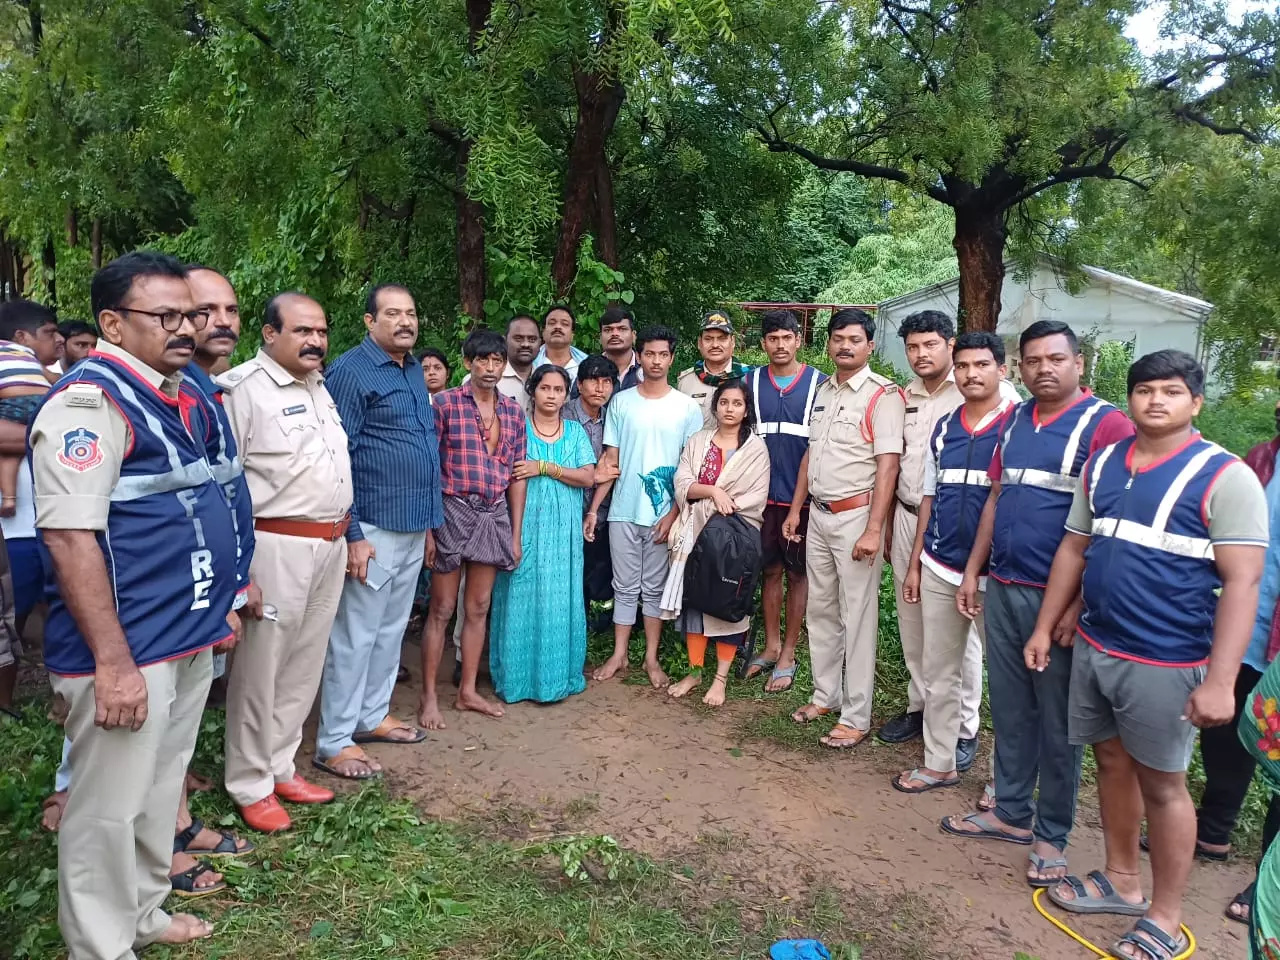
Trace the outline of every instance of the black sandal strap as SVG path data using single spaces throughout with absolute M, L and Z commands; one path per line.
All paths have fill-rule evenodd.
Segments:
M 193 867 L 179 873 L 170 876 L 172 889 L 188 893 L 197 893 L 196 880 L 205 874 L 215 872 L 210 865 L 202 861 L 197 861 Z
M 1183 951 L 1185 945 L 1178 939 L 1171 938 L 1167 932 L 1150 920 L 1144 917 L 1137 920 L 1132 930 L 1122 936 L 1117 942 L 1116 946 L 1127 944 L 1140 950 L 1150 960 L 1171 960 Z
M 1073 892 L 1075 898 L 1082 900 L 1088 897 L 1088 891 L 1078 876 L 1072 875 L 1068 875 L 1060 879 L 1069 885 Z
M 204 828 L 204 824 L 201 819 L 193 817 L 192 821 L 188 828 L 175 835 L 173 853 L 185 852 L 187 848 L 194 840 Z

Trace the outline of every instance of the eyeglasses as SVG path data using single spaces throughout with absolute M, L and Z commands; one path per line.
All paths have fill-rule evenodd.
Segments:
M 173 311 L 157 312 L 117 306 L 114 311 L 124 313 L 134 313 L 149 316 L 158 319 L 162 328 L 167 332 L 173 333 L 178 331 L 181 327 L 184 319 L 190 321 L 196 330 L 202 330 L 207 326 L 211 312 L 207 309 L 199 309 L 187 312 Z

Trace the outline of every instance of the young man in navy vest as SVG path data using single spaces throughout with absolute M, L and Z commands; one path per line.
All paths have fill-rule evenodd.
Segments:
M 992 486 L 957 597 L 960 611 L 972 617 L 985 609 L 977 584 L 989 557 L 990 575 L 985 603 L 989 695 L 995 736 L 995 810 L 941 820 L 942 831 L 963 837 L 993 839 L 1031 846 L 1028 882 L 1042 886 L 1058 881 L 1066 872 L 1065 850 L 1074 818 L 1082 751 L 1067 741 L 1067 699 L 1070 676 L 1070 648 L 1079 602 L 1062 612 L 1053 634 L 1064 647 L 1045 673 L 1028 672 L 1021 653 L 1036 624 L 1051 565 L 1084 461 L 1091 452 L 1132 435 L 1133 426 L 1124 413 L 1079 385 L 1084 362 L 1071 327 L 1058 321 L 1039 321 L 1027 328 L 1020 337 L 1021 376 L 1034 397 L 1014 408 L 1003 430 L 990 471 Z
M 965 400 L 962 405 L 939 418 L 926 445 L 919 513 L 902 590 L 904 603 L 917 607 L 923 646 L 917 668 L 923 703 L 924 766 L 894 777 L 892 785 L 904 793 L 919 793 L 959 783 L 959 757 L 971 625 L 976 625 L 980 643 L 985 633 L 981 611 L 971 618 L 958 609 L 956 599 L 991 484 L 988 473 L 1005 419 L 1013 404 L 1001 391 L 1005 370 L 1004 342 L 993 332 L 973 331 L 961 335 L 954 343 L 954 382 Z M 979 575 L 979 590 L 985 590 L 986 575 Z
M 796 670 L 795 655 L 808 597 L 805 542 L 809 519 L 809 505 L 802 504 L 796 532 L 788 539 L 781 530 L 793 503 L 800 466 L 809 445 L 809 421 L 819 385 L 827 379 L 824 373 L 795 359 L 801 342 L 799 324 L 793 312 L 780 310 L 763 313 L 761 324 L 761 345 L 769 358 L 769 365 L 752 371 L 747 377 L 757 420 L 756 430 L 764 439 L 769 451 L 771 472 L 769 493 L 762 529 L 763 561 L 762 607 L 766 642 L 763 653 L 750 662 L 748 678 L 770 669 L 766 692 L 784 692 L 792 687 Z M 784 572 L 786 579 L 786 630 L 782 637 L 782 615 L 784 599 Z
M 1111 950 L 1116 956 L 1163 960 L 1183 952 L 1181 902 L 1194 854 L 1197 817 L 1184 780 L 1197 728 L 1225 725 L 1235 717 L 1234 681 L 1252 634 L 1268 536 L 1268 510 L 1262 487 L 1246 463 L 1200 436 L 1191 423 L 1203 404 L 1204 371 L 1191 355 L 1164 349 L 1135 361 L 1128 374 L 1129 406 L 1138 434 L 1093 454 L 1084 466 L 1035 629 L 1025 648 L 1026 668 L 1043 674 L 1061 654 L 1054 647 L 1053 627 L 1079 595 L 1084 598 L 1071 674 L 1069 735 L 1072 745 L 1092 744 L 1098 764 L 1098 786 L 1106 846 L 1106 868 L 1083 879 L 1071 876 L 1049 890 L 1051 898 L 1067 911 L 1143 917 Z M 1154 895 L 1144 900 L 1139 868 L 1139 829 L 1146 810 Z
M 32 424 L 29 448 L 37 496 L 37 527 L 57 584 L 45 633 L 45 657 L 56 695 L 68 703 L 67 731 L 72 784 L 59 834 L 59 923 L 72 960 L 134 957 L 134 951 L 152 943 L 183 943 L 212 934 L 210 924 L 189 914 L 166 915 L 175 814 L 211 679 L 213 647 L 234 642 L 238 619 L 231 609 L 237 587 L 237 544 L 230 506 L 213 470 L 200 418 L 213 416 L 202 397 L 181 383 L 181 372 L 193 355 L 195 333 L 209 317 L 195 308 L 181 263 L 163 254 L 137 253 L 118 258 L 94 275 L 90 297 L 103 338 L 95 351 L 51 391 Z

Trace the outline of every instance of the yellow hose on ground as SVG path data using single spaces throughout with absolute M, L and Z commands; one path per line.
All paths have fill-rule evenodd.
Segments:
M 1070 928 L 1048 912 L 1041 903 L 1046 890 L 1042 888 L 1035 890 L 1032 897 L 1033 903 L 1037 911 L 1055 927 L 1089 950 L 1097 956 L 1106 960 L 1126 960 L 1126 958 L 1115 958 L 1113 954 L 1099 947 Z M 1188 940 L 1188 948 L 1177 956 L 1172 960 L 1186 960 L 1194 954 L 1197 948 L 1197 943 L 1193 933 L 1184 923 L 1180 928 Z

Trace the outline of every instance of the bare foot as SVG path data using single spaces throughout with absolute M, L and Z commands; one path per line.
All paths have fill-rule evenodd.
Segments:
M 713 707 L 719 707 L 725 702 L 726 696 L 726 680 L 718 676 L 713 679 L 709 689 L 703 698 L 702 702 L 706 705 Z
M 57 832 L 64 812 L 68 797 L 68 791 L 62 791 L 52 794 L 43 801 L 43 809 L 41 824 L 44 829 L 50 832 Z
M 620 672 L 625 670 L 627 664 L 625 655 L 619 655 L 615 654 L 593 672 L 593 679 L 597 681 L 606 681 L 611 679 Z
M 178 913 L 170 915 L 170 923 L 167 929 L 153 942 L 168 945 L 179 945 L 211 937 L 214 930 L 213 925 L 191 914 Z
M 691 673 L 680 681 L 668 688 L 667 693 L 671 698 L 675 699 L 683 697 L 697 687 L 701 679 L 700 675 L 696 673 Z
M 186 787 L 189 792 L 209 792 L 212 788 L 212 782 L 207 778 L 188 769 L 186 776 Z
M 652 663 L 646 663 L 644 667 L 652 687 L 659 690 L 664 689 L 668 686 L 670 682 L 668 677 L 656 661 Z
M 455 709 L 461 711 L 470 711 L 477 712 L 495 719 L 503 717 L 506 713 L 501 706 L 488 700 L 476 693 L 467 694 L 460 691 L 455 701 Z
M 420 726 L 427 730 L 445 730 L 446 726 L 436 698 L 432 697 L 431 699 L 421 699 L 417 719 Z

